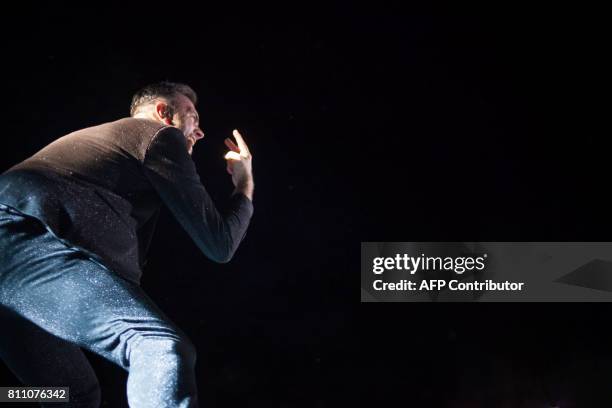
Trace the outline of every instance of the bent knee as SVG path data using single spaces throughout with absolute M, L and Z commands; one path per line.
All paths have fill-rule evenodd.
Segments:
M 130 354 L 152 359 L 167 358 L 171 358 L 194 364 L 196 359 L 196 348 L 192 341 L 184 335 L 177 335 L 173 336 L 144 336 L 133 346 Z

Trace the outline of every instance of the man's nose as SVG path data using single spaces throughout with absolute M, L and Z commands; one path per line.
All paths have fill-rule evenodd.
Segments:
M 197 141 L 198 140 L 204 137 L 204 133 L 200 128 L 196 128 L 193 134 L 194 134 L 195 137 Z

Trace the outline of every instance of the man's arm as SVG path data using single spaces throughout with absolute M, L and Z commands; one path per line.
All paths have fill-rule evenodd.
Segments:
M 241 241 L 244 237 L 253 213 L 252 196 L 252 176 L 250 183 L 240 180 L 243 185 L 237 185 L 231 197 L 228 211 L 223 214 L 218 212 L 211 198 L 202 184 L 193 162 L 187 151 L 187 144 L 183 134 L 178 128 L 170 127 L 161 130 L 154 138 L 147 150 L 143 161 L 144 173 L 163 201 L 202 252 L 213 261 L 221 263 L 228 262 L 232 257 Z M 241 172 L 240 166 L 233 166 Z

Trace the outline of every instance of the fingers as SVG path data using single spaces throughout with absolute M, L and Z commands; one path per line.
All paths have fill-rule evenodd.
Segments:
M 233 142 L 229 137 L 224 140 L 225 145 L 231 150 L 225 154 L 225 158 L 228 162 L 228 166 L 231 161 L 238 161 L 244 158 L 249 158 L 250 152 L 240 133 L 239 133 L 237 129 L 233 130 L 233 134 L 236 139 L 237 144 Z M 229 166 L 227 171 L 231 174 Z
M 241 135 L 236 128 L 233 131 L 233 135 L 235 138 L 237 142 L 241 154 L 247 156 L 251 153 L 250 152 L 244 140 Z
M 231 139 L 227 138 L 224 141 L 226 146 L 232 151 L 237 152 L 235 153 L 240 153 L 240 149 L 239 148 Z
M 226 153 L 225 158 L 227 160 L 241 160 L 241 155 L 238 153 L 234 151 L 230 151 Z

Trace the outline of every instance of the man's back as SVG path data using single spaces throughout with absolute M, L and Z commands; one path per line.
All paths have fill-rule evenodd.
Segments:
M 28 159 L 13 168 L 39 169 L 49 171 L 81 180 L 109 190 L 123 196 L 132 190 L 132 182 L 142 176 L 141 167 L 147 148 L 158 131 L 168 127 L 159 123 L 143 119 L 125 118 L 119 120 L 79 130 L 60 138 L 48 145 Z
M 142 164 L 147 148 L 156 134 L 167 127 L 162 124 L 142 119 L 127 118 L 77 131 L 58 139 L 24 161 L 11 168 L 0 177 L 0 202 L 38 219 L 44 223 L 59 237 L 100 257 L 103 263 L 130 280 L 139 281 L 138 271 L 148 242 L 139 242 L 138 232 L 156 212 L 160 205 L 160 200 L 143 173 Z

